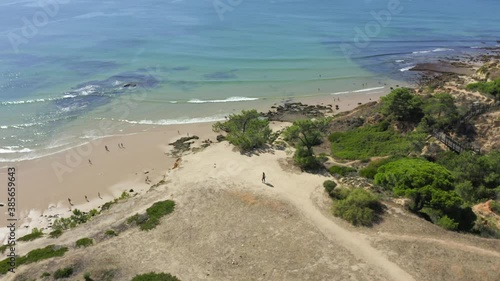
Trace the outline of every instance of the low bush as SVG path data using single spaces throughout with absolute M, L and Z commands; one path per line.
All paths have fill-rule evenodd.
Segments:
M 85 272 L 84 275 L 84 280 L 87 281 L 93 281 L 93 279 L 92 279 L 90 274 L 89 272 Z
M 167 273 L 158 273 L 153 272 L 145 274 L 137 275 L 131 280 L 134 281 L 181 281 L 177 277 Z
M 7 250 L 6 249 L 10 247 L 10 245 L 3 245 L 1 246 L 0 247 L 0 253 L 4 254 L 3 253 Z
M 46 246 L 48 247 L 33 250 L 28 253 L 24 256 L 18 257 L 16 263 L 17 261 L 17 267 L 24 264 L 28 264 L 55 257 L 59 257 L 63 256 L 68 251 L 68 247 L 60 247 L 53 245 Z M 0 262 L 0 274 L 6 274 L 10 268 L 10 259 L 5 259 Z
M 43 232 L 37 228 L 34 228 L 31 233 L 21 237 L 16 240 L 21 241 L 31 241 L 42 237 L 43 236 Z
M 414 133 L 403 136 L 399 133 L 389 128 L 384 131 L 385 127 L 375 125 L 362 127 L 348 132 L 338 132 L 332 133 L 329 137 L 332 149 L 332 155 L 337 158 L 353 160 L 362 160 L 374 157 L 393 155 L 404 155 L 414 150 L 422 144 L 427 134 Z
M 141 223 L 136 220 L 140 225 L 141 230 L 150 230 L 155 228 L 160 222 L 160 218 L 173 212 L 175 207 L 175 202 L 171 200 L 167 200 L 165 201 L 160 201 L 155 203 L 150 207 L 146 211 L 147 215 L 147 219 Z M 138 215 L 137 219 L 141 217 Z
M 65 268 L 59 269 L 55 271 L 53 277 L 55 278 L 53 279 L 58 279 L 69 278 L 73 273 L 73 268 L 69 267 L 67 267 Z
M 294 160 L 295 164 L 301 168 L 303 170 L 309 171 L 312 170 L 316 170 L 322 168 L 323 166 L 321 162 L 318 158 L 313 155 L 313 153 L 306 148 L 302 146 L 298 146 L 295 152 L 294 156 Z
M 118 236 L 118 235 L 114 230 L 110 229 L 111 230 L 108 230 L 104 233 L 108 236 Z
M 334 181 L 330 180 L 326 180 L 323 184 L 323 185 L 325 189 L 328 193 L 329 194 L 334 190 L 337 185 Z
M 64 232 L 60 229 L 57 229 L 49 233 L 49 237 L 51 238 L 55 238 L 53 239 L 60 237 L 63 233 Z
M 459 223 L 452 219 L 446 215 L 437 220 L 436 224 L 442 227 L 447 230 L 455 231 L 458 230 Z
M 360 188 L 359 188 L 349 191 L 346 197 L 333 203 L 333 211 L 334 215 L 342 218 L 357 226 L 371 226 L 374 222 L 378 220 L 379 216 L 378 215 L 383 211 L 382 205 L 379 201 L 378 197 L 370 192 Z
M 44 272 L 43 274 L 42 272 L 41 278 L 49 277 L 52 275 L 48 272 Z
M 390 157 L 381 159 L 370 162 L 365 168 L 363 168 L 359 171 L 359 175 L 370 179 L 374 179 L 379 167 L 380 167 L 388 163 L 399 159 L 403 157 L 399 156 L 392 156 Z
M 93 239 L 89 238 L 82 238 L 76 241 L 76 247 L 78 248 L 83 247 L 87 247 L 93 245 Z
M 332 166 L 331 168 L 330 166 L 329 173 L 333 175 L 335 175 L 336 174 L 341 176 L 345 176 L 352 173 L 356 173 L 357 171 L 355 168 L 343 166 Z
M 500 201 L 491 201 L 490 203 L 490 207 L 492 211 L 499 215 L 500 215 Z

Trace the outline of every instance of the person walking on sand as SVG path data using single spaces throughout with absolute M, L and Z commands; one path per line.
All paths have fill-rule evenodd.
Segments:
M 73 206 L 73 203 L 72 203 L 70 198 L 68 198 L 68 203 L 69 201 L 70 206 Z
M 122 142 L 121 144 L 121 148 L 125 149 L 124 145 L 123 144 Z
M 92 165 L 93 165 L 91 160 L 89 158 L 88 160 L 89 164 Z
M 262 183 L 266 183 L 266 176 L 264 172 L 262 174 Z
M 87 195 L 85 195 L 85 198 L 88 203 L 89 201 Z
M 102 198 L 99 192 L 98 191 L 98 196 L 101 200 Z
M 105 147 L 106 151 L 110 152 L 109 151 L 109 150 L 106 144 Z

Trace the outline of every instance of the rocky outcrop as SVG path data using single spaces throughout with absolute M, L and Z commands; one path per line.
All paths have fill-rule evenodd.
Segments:
M 270 111 L 266 113 L 262 113 L 263 116 L 268 118 L 270 121 L 274 121 L 291 122 L 302 119 L 317 118 L 323 117 L 329 113 L 334 113 L 331 105 L 324 106 L 322 105 L 307 105 L 300 102 L 296 102 L 294 103 L 286 103 L 282 105 L 276 106 L 272 106 Z

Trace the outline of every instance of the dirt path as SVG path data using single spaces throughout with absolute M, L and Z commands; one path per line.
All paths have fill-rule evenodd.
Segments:
M 390 240 L 411 241 L 417 241 L 421 242 L 432 243 L 451 248 L 478 254 L 483 255 L 492 256 L 500 259 L 500 253 L 493 251 L 488 250 L 481 248 L 463 244 L 463 243 L 456 242 L 449 240 L 443 240 L 427 237 L 420 236 L 400 235 L 396 235 L 388 233 L 378 233 L 377 239 L 378 237 Z
M 380 271 L 384 275 L 395 281 L 414 281 L 415 279 L 409 274 L 403 270 L 397 265 L 389 260 L 379 251 L 370 245 L 368 241 L 359 234 L 345 229 L 328 218 L 319 210 L 315 206 L 311 198 L 311 188 L 300 188 L 302 185 L 295 185 L 295 188 L 291 187 L 286 189 L 275 189 L 280 193 L 290 202 L 294 204 L 310 222 L 316 226 L 327 238 L 342 245 L 355 256 L 369 264 Z

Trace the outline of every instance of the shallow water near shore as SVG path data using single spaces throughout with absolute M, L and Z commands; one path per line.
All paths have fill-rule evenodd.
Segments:
M 500 20 L 496 13 L 500 8 L 498 1 L 484 1 L 472 4 L 467 0 L 433 2 L 427 1 L 247 1 L 219 2 L 226 5 L 224 10 L 210 1 L 141 1 L 53 1 L 42 6 L 36 1 L 12 1 L 1 4 L 0 35 L 0 162 L 34 158 L 84 143 L 92 139 L 143 129 L 141 125 L 162 125 L 206 122 L 224 119 L 228 114 L 247 108 L 262 108 L 292 98 L 311 96 L 328 96 L 388 92 L 391 86 L 411 81 L 414 75 L 407 71 L 418 62 L 477 52 L 480 48 L 498 45 Z M 26 24 L 39 22 L 43 13 L 47 16 L 47 23 L 33 28 L 28 37 Z

